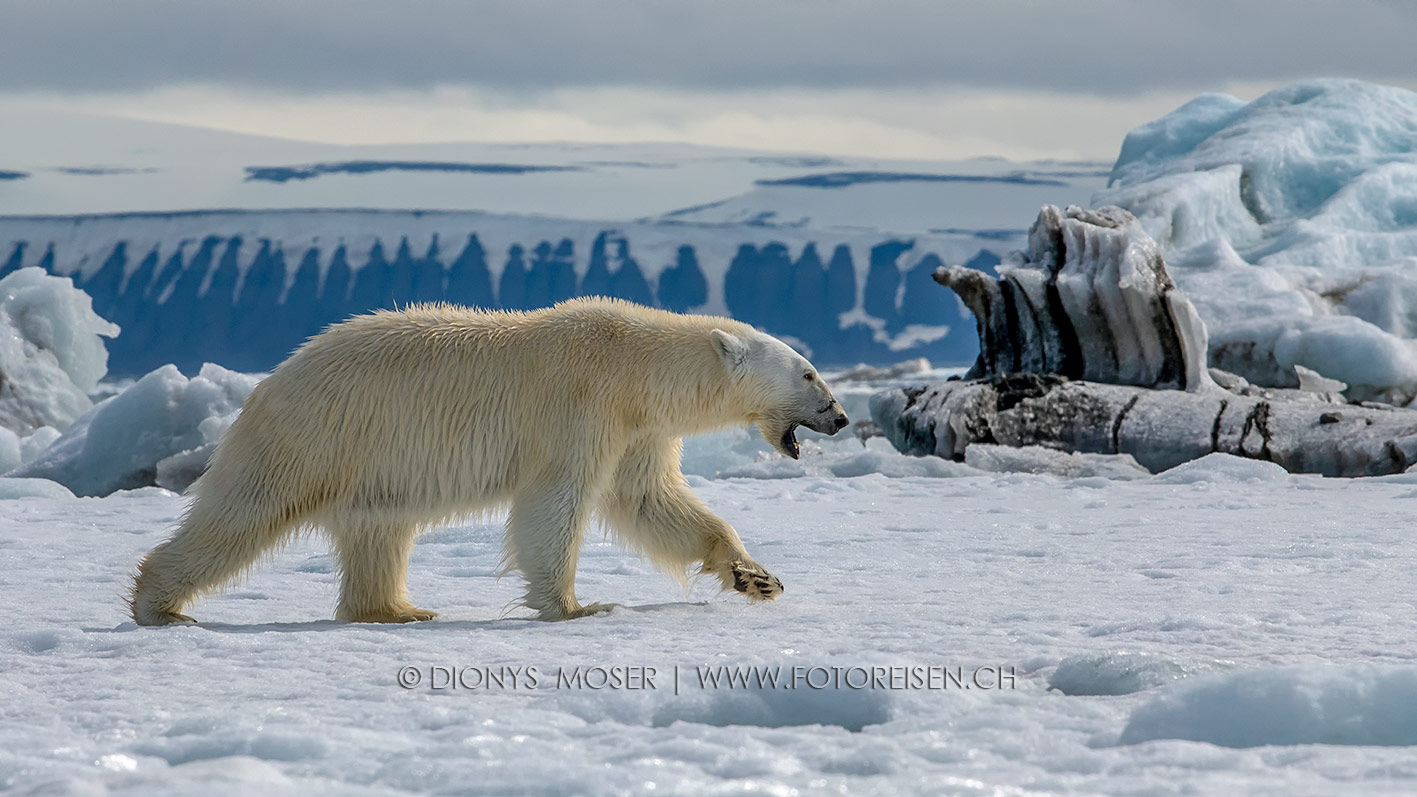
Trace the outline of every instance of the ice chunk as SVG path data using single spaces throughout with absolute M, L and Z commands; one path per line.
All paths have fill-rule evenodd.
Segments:
M 21 437 L 7 429 L 0 427 L 0 474 L 6 473 L 36 459 L 45 449 L 61 436 L 59 431 L 48 425 L 37 429 L 27 436 Z
M 1020 472 L 1036 474 L 1049 474 L 1067 478 L 1101 477 L 1125 480 L 1149 477 L 1150 473 L 1128 454 L 1093 454 L 1061 451 L 1039 446 L 1014 447 L 986 444 L 973 444 L 966 449 L 966 465 L 988 472 L 1001 473 Z
M 1168 160 L 1187 155 L 1234 119 L 1245 106 L 1244 102 L 1228 95 L 1216 93 L 1205 93 L 1191 100 L 1173 113 L 1132 130 L 1125 138 L 1109 181 L 1125 180 L 1132 174 L 1144 171 Z
M 1172 686 L 1156 698 L 1134 710 L 1120 737 L 1122 745 L 1159 739 L 1183 739 L 1239 748 L 1272 745 L 1324 744 L 1345 745 L 1417 745 L 1417 671 L 1415 667 L 1353 666 L 1341 667 L 1305 666 L 1260 668 L 1205 677 Z
M 0 280 L 0 426 L 22 435 L 44 426 L 66 427 L 93 405 L 87 395 L 107 371 L 107 352 L 102 337 L 117 335 L 119 328 L 94 314 L 89 296 L 76 288 L 68 277 L 52 277 L 39 267 L 22 268 Z
M 157 464 L 155 481 L 156 485 L 175 492 L 182 493 L 203 474 L 220 438 L 235 421 L 240 411 L 234 411 L 228 414 L 210 416 L 202 420 L 197 426 L 204 444 L 193 448 L 187 449 L 160 460 Z
M 174 454 L 159 461 L 156 465 L 154 481 L 157 486 L 179 493 L 185 492 L 205 471 L 212 455 L 215 451 L 215 445 L 204 445 Z
M 0 477 L 0 500 L 5 500 L 23 498 L 75 498 L 74 494 L 61 484 L 46 479 L 31 478 Z
M 5 473 L 19 466 L 22 462 L 20 439 L 15 433 L 0 426 L 0 473 Z
M 28 436 L 21 439 L 21 461 L 27 463 L 34 460 L 63 434 L 57 429 L 51 426 L 44 426 L 35 430 Z
M 1070 695 L 1119 695 L 1130 694 L 1164 685 L 1180 679 L 1228 666 L 1227 662 L 1211 661 L 1180 661 L 1152 653 L 1117 651 L 1070 656 L 1061 661 L 1049 679 L 1048 688 Z
M 213 364 L 205 364 L 198 375 L 189 380 L 170 364 L 151 372 L 118 395 L 109 398 L 84 415 L 36 460 L 15 471 L 13 475 L 54 479 L 80 495 L 104 495 L 119 490 L 157 484 L 158 463 L 174 455 L 210 444 L 230 422 L 257 382 L 257 377 L 232 372 Z
M 1338 380 L 1330 379 L 1315 371 L 1297 364 L 1294 367 L 1299 383 L 1299 389 L 1307 392 L 1324 393 L 1340 393 L 1347 389 L 1348 385 Z
M 1177 484 L 1244 482 L 1268 482 L 1283 481 L 1289 478 L 1288 472 L 1278 464 L 1240 457 L 1224 453 L 1213 453 L 1170 469 L 1156 476 L 1155 480 L 1160 483 Z

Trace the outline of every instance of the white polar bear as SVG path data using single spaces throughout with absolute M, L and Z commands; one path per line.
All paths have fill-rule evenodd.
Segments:
M 428 305 L 352 318 L 311 339 L 256 387 L 192 491 L 196 497 L 175 534 L 143 559 L 130 598 L 133 619 L 144 626 L 192 621 L 180 612 L 198 595 L 228 583 L 302 527 L 322 526 L 331 537 L 342 578 L 337 619 L 362 622 L 408 622 L 435 616 L 409 602 L 405 578 L 415 535 L 430 526 L 510 503 L 503 561 L 528 582 L 523 604 L 549 620 L 575 618 L 604 608 L 579 604 L 573 583 L 584 526 L 596 514 L 627 544 L 682 581 L 693 564 L 754 600 L 775 600 L 783 585 L 749 556 L 735 530 L 698 500 L 679 471 L 681 436 L 756 421 L 765 439 L 787 456 L 798 457 L 797 425 L 833 435 L 849 423 L 844 412 L 811 364 L 779 340 L 731 319 L 673 314 L 611 299 L 580 299 L 532 312 L 486 312 L 445 305 Z

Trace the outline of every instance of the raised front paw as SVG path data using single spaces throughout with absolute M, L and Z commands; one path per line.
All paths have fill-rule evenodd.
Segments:
M 734 561 L 730 565 L 734 589 L 744 594 L 752 601 L 771 601 L 780 596 L 784 590 L 781 581 L 759 565 L 741 561 Z

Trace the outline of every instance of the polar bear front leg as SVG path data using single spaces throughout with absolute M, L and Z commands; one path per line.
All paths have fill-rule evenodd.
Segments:
M 348 622 L 371 623 L 403 623 L 432 620 L 437 614 L 417 607 L 410 602 L 406 586 L 407 574 L 417 529 L 413 524 L 365 520 L 348 520 L 330 524 L 327 530 L 332 538 L 341 576 L 341 587 L 336 619 Z
M 543 479 L 519 491 L 510 512 L 505 543 L 506 571 L 518 570 L 526 581 L 527 589 L 522 605 L 537 611 L 539 619 L 550 621 L 572 619 L 607 610 L 612 607 L 596 604 L 582 607 L 575 595 L 575 575 L 588 511 L 580 487 L 570 478 Z
M 682 580 L 690 566 L 699 565 L 701 573 L 716 577 L 724 589 L 734 589 L 753 601 L 774 601 L 784 590 L 782 583 L 749 555 L 733 527 L 709 510 L 687 485 L 679 468 L 680 440 L 651 441 L 632 449 L 621 462 L 611 491 L 605 500 L 604 514 L 621 540 L 642 552 L 662 570 Z
M 748 555 L 736 533 L 728 526 L 728 531 L 732 533 L 733 541 L 711 542 L 708 553 L 703 557 L 702 572 L 716 576 L 725 589 L 731 588 L 755 602 L 776 600 L 784 591 L 782 582 Z

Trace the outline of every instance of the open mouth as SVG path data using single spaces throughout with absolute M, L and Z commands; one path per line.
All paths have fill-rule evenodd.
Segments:
M 798 459 L 800 455 L 800 447 L 795 435 L 797 424 L 789 425 L 780 440 L 779 445 L 780 450 L 786 455 L 794 459 Z

